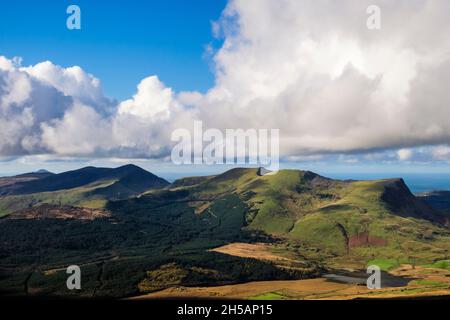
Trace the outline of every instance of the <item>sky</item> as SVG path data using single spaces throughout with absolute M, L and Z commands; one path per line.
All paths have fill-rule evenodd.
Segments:
M 450 81 L 450 3 L 446 0 L 341 0 L 255 0 L 81 1 L 20 1 L 1 1 L 0 10 L 0 174 L 10 174 L 43 168 L 58 172 L 86 165 L 113 166 L 132 162 L 153 171 L 174 175 L 219 172 L 227 169 L 220 166 L 174 166 L 170 161 L 171 133 L 180 128 L 191 130 L 194 121 L 202 121 L 205 127 L 223 130 L 230 128 L 280 129 L 280 147 L 282 167 L 315 169 L 319 172 L 340 175 L 350 173 L 385 175 L 398 175 L 408 173 L 450 174 L 450 93 L 447 86 Z M 72 3 L 81 8 L 81 31 L 66 28 L 67 8 Z M 367 23 L 373 14 L 366 10 L 374 4 L 379 8 L 379 28 L 369 28 Z
M 150 74 L 158 74 L 161 80 L 168 83 L 177 91 L 199 90 L 204 92 L 214 84 L 214 78 L 205 49 L 206 45 L 220 46 L 220 41 L 212 36 L 211 22 L 218 19 L 226 4 L 226 0 L 202 0 L 184 1 L 180 0 L 152 1 L 133 0 L 125 1 L 97 1 L 87 0 L 67 1 L 61 0 L 22 1 L 2 1 L 0 13 L 0 43 L 1 55 L 8 57 L 21 56 L 25 65 L 34 64 L 48 60 L 60 66 L 79 66 L 101 79 L 105 94 L 120 100 L 128 98 L 134 93 L 137 83 Z M 82 28 L 79 32 L 66 29 L 66 8 L 72 4 L 76 4 L 81 8 Z

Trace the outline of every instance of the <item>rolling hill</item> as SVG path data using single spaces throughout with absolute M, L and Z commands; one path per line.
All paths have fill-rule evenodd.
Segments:
M 103 206 L 109 200 L 125 199 L 129 197 L 137 196 L 146 191 L 153 189 L 162 189 L 170 184 L 166 181 L 143 169 L 133 165 L 127 165 L 113 169 L 103 168 L 87 167 L 77 170 L 56 174 L 45 172 L 32 173 L 8 178 L 0 178 L 0 216 L 24 209 L 43 204 L 64 205 L 72 205 L 98 208 Z
M 121 297 L 151 292 L 173 286 L 197 286 L 228 284 L 260 280 L 313 278 L 331 270 L 349 269 L 360 270 L 369 264 L 376 264 L 388 271 L 404 263 L 427 266 L 448 259 L 450 233 L 442 213 L 421 198 L 414 196 L 402 179 L 371 181 L 344 181 L 329 179 L 308 171 L 285 170 L 269 175 L 261 175 L 258 169 L 233 169 L 217 176 L 184 178 L 170 184 L 132 165 L 115 169 L 88 168 L 21 183 L 0 198 L 0 204 L 7 202 L 17 205 L 18 201 L 32 197 L 33 204 L 27 208 L 11 209 L 6 217 L 0 220 L 0 242 L 6 244 L 0 248 L 0 288 L 8 294 L 68 295 L 64 285 L 64 266 L 74 263 L 80 265 L 87 274 L 85 295 Z M 242 254 L 243 243 L 253 244 L 262 251 Z M 94 200 L 101 199 L 101 206 Z
M 0 190 L 4 190 L 13 189 L 11 186 L 26 182 L 44 178 L 53 175 L 53 173 L 46 171 L 38 170 L 40 171 L 29 173 L 23 174 L 15 176 L 9 177 L 0 177 Z
M 140 193 L 148 189 L 155 188 L 161 188 L 167 186 L 169 183 L 163 179 L 156 176 L 134 165 L 126 165 L 115 169 L 105 168 L 86 167 L 81 169 L 57 174 L 38 173 L 34 174 L 28 174 L 20 176 L 16 176 L 16 178 L 33 176 L 37 177 L 28 181 L 18 181 L 9 187 L 0 188 L 0 195 L 20 195 L 44 192 L 73 189 L 102 181 L 114 181 L 114 185 L 129 189 L 135 193 Z
M 213 201 L 198 203 L 197 211 L 207 213 L 210 207 L 225 194 L 235 194 L 247 208 L 244 218 L 246 231 L 256 230 L 282 239 L 292 245 L 306 245 L 321 252 L 320 256 L 326 259 L 328 263 L 341 263 L 341 257 L 346 256 L 345 260 L 363 264 L 373 260 L 406 261 L 414 256 L 426 259 L 438 255 L 444 256 L 450 246 L 446 222 L 441 213 L 434 209 L 426 202 L 412 194 L 402 179 L 395 179 L 376 181 L 341 181 L 329 179 L 308 171 L 284 170 L 274 175 L 259 176 L 256 169 L 235 169 L 221 175 L 204 180 L 194 186 L 189 187 L 189 197 L 201 199 L 209 198 Z

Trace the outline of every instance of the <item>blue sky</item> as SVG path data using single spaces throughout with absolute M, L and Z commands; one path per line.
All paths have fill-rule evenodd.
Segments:
M 96 1 L 88 0 L 66 1 L 43 0 L 41 1 L 3 1 L 0 13 L 0 44 L 1 54 L 9 58 L 19 56 L 23 58 L 23 65 L 28 65 L 47 60 L 65 67 L 77 65 L 101 79 L 106 95 L 121 100 L 132 96 L 139 81 L 150 75 L 157 74 L 162 81 L 178 91 L 196 90 L 204 91 L 213 86 L 214 78 L 211 68 L 210 58 L 205 53 L 205 45 L 220 47 L 220 41 L 212 37 L 211 22 L 217 20 L 226 4 L 226 0 L 195 0 L 191 1 L 177 0 L 153 1 L 132 0 L 122 1 Z M 73 3 L 81 7 L 82 19 L 82 31 L 71 31 L 66 28 L 66 8 Z

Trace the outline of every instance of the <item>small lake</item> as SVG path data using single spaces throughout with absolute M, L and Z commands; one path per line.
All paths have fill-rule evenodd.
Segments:
M 323 277 L 332 282 L 357 285 L 362 285 L 366 286 L 367 279 L 371 275 L 361 271 L 350 272 L 348 271 L 336 271 L 333 273 L 325 274 Z M 411 281 L 415 279 L 411 278 L 407 278 L 398 276 L 395 276 L 381 270 L 381 288 L 396 287 L 402 287 L 407 285 Z

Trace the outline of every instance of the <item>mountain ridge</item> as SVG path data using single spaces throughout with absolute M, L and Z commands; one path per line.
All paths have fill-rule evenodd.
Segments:
M 84 167 L 80 169 L 68 171 L 57 174 L 51 174 L 45 173 L 37 179 L 29 181 L 20 181 L 12 187 L 0 189 L 0 195 L 23 195 L 27 194 L 72 189 L 100 181 L 113 180 L 125 180 L 130 183 L 133 182 L 135 187 L 138 187 L 135 182 L 139 179 L 149 181 L 143 187 L 143 191 L 147 188 L 154 186 L 158 188 L 168 186 L 169 182 L 135 165 L 126 165 L 116 168 L 99 168 L 91 166 Z
M 81 181 L 91 183 L 77 188 L 21 195 L 0 196 L 0 212 L 7 212 L 0 221 L 0 274 L 0 290 L 14 294 L 23 293 L 23 283 L 27 283 L 27 294 L 68 296 L 65 282 L 59 281 L 66 276 L 63 266 L 75 263 L 81 267 L 86 275 L 86 295 L 122 297 L 161 290 L 173 286 L 196 286 L 230 284 L 251 281 L 313 278 L 334 270 L 349 269 L 363 270 L 368 265 L 378 265 L 386 271 L 404 264 L 433 265 L 437 262 L 447 260 L 450 244 L 450 230 L 438 220 L 435 210 L 413 195 L 402 179 L 391 179 L 372 181 L 346 181 L 329 179 L 309 171 L 293 170 L 282 170 L 274 174 L 260 175 L 258 168 L 236 168 L 215 176 L 182 178 L 169 185 L 163 182 L 158 188 L 149 189 L 141 183 L 146 174 L 132 165 L 110 170 L 83 168 Z M 232 253 L 238 243 L 261 244 L 261 248 L 270 248 L 270 254 L 243 257 Z M 105 180 L 85 179 L 86 174 L 94 171 Z M 224 246 L 232 249 L 226 253 L 216 249 Z M 271 261 L 264 261 L 264 257 L 272 256 Z M 46 179 L 51 180 L 62 176 L 56 175 Z

